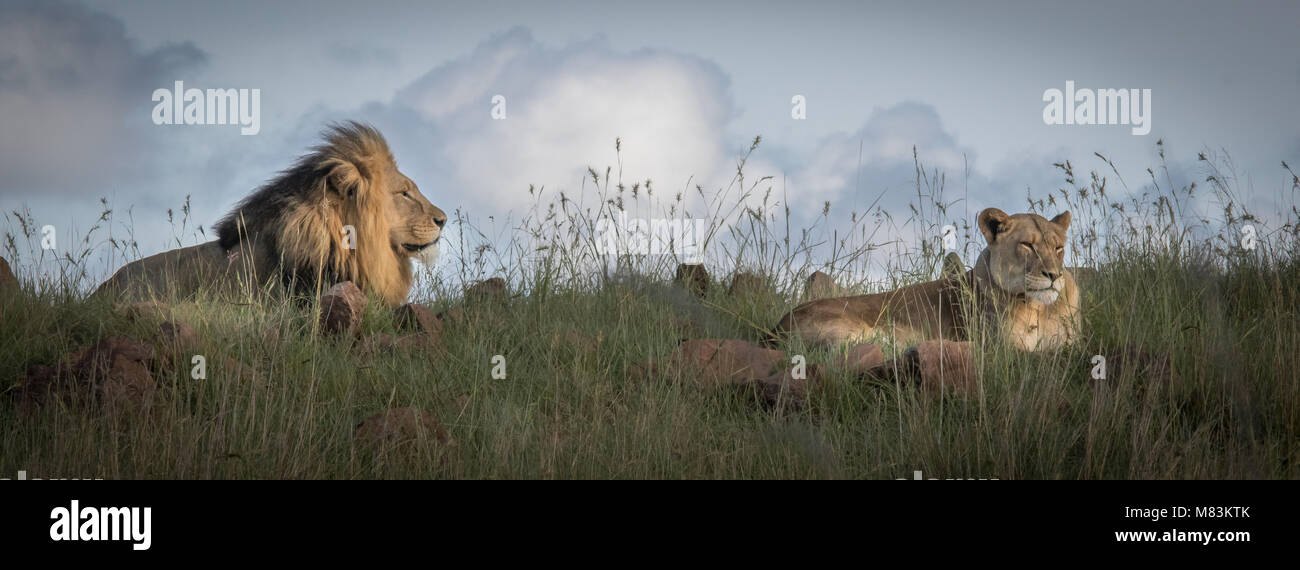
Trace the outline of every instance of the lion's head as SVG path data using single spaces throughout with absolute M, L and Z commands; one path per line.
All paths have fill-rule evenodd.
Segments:
M 351 280 L 393 305 L 404 302 L 412 282 L 411 258 L 420 258 L 427 263 L 436 258 L 437 245 L 448 216 L 422 195 L 413 181 L 399 171 L 383 136 L 371 126 L 349 122 L 331 126 L 324 134 L 324 141 L 282 174 L 245 199 L 215 227 L 220 246 L 228 251 L 247 243 L 259 258 L 259 267 L 276 266 L 284 281 L 301 284 L 330 283 Z
M 1071 217 L 1068 211 L 1048 220 L 1036 214 L 1021 214 L 1009 215 L 997 208 L 988 208 L 979 213 L 978 224 L 988 244 L 984 254 L 987 258 L 987 267 L 993 283 L 1003 291 L 1041 305 L 1050 305 L 1056 302 L 1067 282 L 1063 265 L 1067 231 Z

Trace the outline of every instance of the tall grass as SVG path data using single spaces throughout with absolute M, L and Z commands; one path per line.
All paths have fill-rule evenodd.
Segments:
M 947 176 L 916 163 L 915 199 L 905 219 L 875 206 L 845 213 L 828 203 L 811 223 L 795 228 L 784 186 L 772 178 L 747 179 L 744 165 L 761 141 L 755 139 L 725 187 L 665 189 L 648 181 L 624 182 L 619 168 L 592 169 L 575 195 L 533 187 L 534 207 L 500 230 L 457 211 L 450 258 L 436 275 L 423 275 L 414 297 L 438 310 L 460 304 L 462 284 L 499 274 L 514 293 L 505 305 L 468 305 L 465 323 L 449 326 L 436 350 L 391 349 L 319 335 L 313 309 L 281 302 L 237 303 L 203 296 L 171 304 L 172 317 L 195 326 L 209 364 L 207 380 L 192 380 L 187 366 L 154 366 L 161 389 L 149 410 L 122 414 L 54 403 L 24 415 L 14 403 L 0 403 L 0 473 L 27 471 L 30 477 L 183 478 L 895 478 L 917 471 L 940 478 L 1293 478 L 1300 474 L 1300 321 L 1296 296 L 1299 213 L 1294 208 L 1271 226 L 1242 208 L 1236 177 L 1221 159 L 1204 155 L 1205 182 L 1176 186 L 1162 162 L 1138 188 L 1128 188 L 1106 156 L 1097 155 L 1101 169 L 1077 177 L 1072 163 L 1060 163 L 1064 186 L 1002 209 L 1074 213 L 1070 247 L 1073 264 L 1099 270 L 1084 286 L 1084 336 L 1076 346 L 1054 354 L 1014 354 L 987 343 L 980 354 L 984 386 L 969 397 L 928 398 L 914 390 L 872 383 L 831 368 L 802 411 L 769 409 L 733 392 L 707 391 L 671 378 L 639 379 L 631 367 L 668 354 L 683 337 L 759 338 L 802 296 L 801 283 L 813 270 L 828 270 L 853 292 L 878 291 L 936 276 L 943 224 L 958 226 L 968 264 L 982 246 L 946 188 Z M 93 283 L 85 267 L 95 254 L 122 260 L 140 256 L 128 224 L 116 223 L 107 209 L 73 253 L 49 258 L 29 213 L 7 214 L 6 254 L 23 278 L 22 290 L 1 300 L 0 377 L 12 395 L 29 365 L 51 363 L 110 334 L 150 339 L 156 324 L 129 318 L 106 301 L 84 299 Z M 715 286 L 700 300 L 669 284 L 676 257 L 596 254 L 596 222 L 623 212 L 642 217 L 706 218 L 706 259 Z M 354 443 L 355 424 L 379 410 L 406 405 L 431 410 L 445 423 L 456 445 L 406 444 L 375 448 Z M 1166 388 L 1136 371 L 1099 383 L 1090 378 L 1091 358 L 1131 348 L 1168 358 L 1177 374 Z M 724 293 L 730 274 L 758 272 L 775 286 L 771 295 L 736 299 Z M 371 302 L 361 337 L 397 330 L 392 313 Z M 204 239 L 184 209 L 173 240 Z M 796 345 L 785 347 L 814 363 L 829 362 L 834 352 Z M 1240 247 L 1243 223 L 1258 228 L 1254 250 Z M 1294 204 L 1300 181 L 1293 173 L 1280 203 Z M 492 378 L 494 355 L 506 356 L 507 378 Z M 257 369 L 258 378 L 236 373 L 225 356 Z

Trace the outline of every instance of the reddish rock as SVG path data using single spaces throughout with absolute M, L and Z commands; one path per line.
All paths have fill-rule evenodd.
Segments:
M 858 373 L 865 373 L 885 363 L 885 357 L 880 347 L 874 344 L 866 343 L 851 346 L 845 354 L 836 357 L 836 365 L 841 368 Z
M 504 302 L 507 298 L 507 292 L 505 280 L 497 276 L 492 278 L 478 282 L 466 289 L 464 297 L 466 302 L 473 303 L 496 302 Z
M 423 333 L 414 333 L 399 335 L 395 335 L 387 333 L 375 333 L 366 337 L 361 344 L 360 354 L 367 357 L 383 353 L 411 352 L 417 350 L 429 348 L 433 345 L 429 336 Z
M 972 353 L 972 344 L 968 342 L 937 340 L 925 340 L 908 349 L 893 360 L 874 368 L 871 375 L 876 378 L 920 387 L 926 394 L 937 395 L 944 393 L 953 393 L 965 395 L 975 393 L 980 388 L 980 371 Z
M 146 406 L 151 402 L 157 385 L 146 366 L 139 361 L 132 360 L 118 353 L 113 359 L 106 373 L 100 380 L 99 391 L 100 403 L 106 410 L 115 411 Z
M 1176 376 L 1170 357 L 1166 354 L 1151 353 L 1135 345 L 1127 345 L 1119 349 L 1111 351 L 1106 355 L 1106 378 L 1105 382 L 1112 385 L 1123 380 L 1139 382 L 1141 386 L 1163 387 L 1171 384 Z
M 15 291 L 19 289 L 19 283 L 12 271 L 6 259 L 0 256 L 0 295 L 11 291 Z
M 75 403 L 89 397 L 107 411 L 112 412 L 149 405 L 156 388 L 156 383 L 150 374 L 149 365 L 156 357 L 152 345 L 125 337 L 107 337 L 91 347 L 74 351 L 55 367 L 37 365 L 30 367 L 20 386 L 21 408 L 27 411 L 54 398 Z
M 394 408 L 372 415 L 357 425 L 355 437 L 358 442 L 370 444 L 396 444 L 419 441 L 430 441 L 442 445 L 449 445 L 453 443 L 452 438 L 433 414 L 414 408 Z
M 164 358 L 170 361 L 175 361 L 176 359 L 185 360 L 186 353 L 196 348 L 198 344 L 198 335 L 189 325 L 178 321 L 169 320 L 160 324 L 158 336 L 159 352 Z
M 807 365 L 803 378 L 794 378 L 792 367 L 787 367 L 774 373 L 769 377 L 757 380 L 753 384 L 765 404 L 781 410 L 799 410 L 807 406 L 809 394 L 814 387 L 820 382 L 823 369 L 822 365 Z
M 707 295 L 710 284 L 710 279 L 707 271 L 704 265 L 700 264 L 680 264 L 677 269 L 674 279 L 674 283 L 701 297 Z
M 408 303 L 396 309 L 396 322 L 399 330 L 411 330 L 432 335 L 440 335 L 443 327 L 442 321 L 428 308 L 422 305 Z
M 462 324 L 466 322 L 466 315 L 464 309 L 460 307 L 452 307 L 435 315 L 435 317 L 439 323 L 438 328 L 450 325 L 454 326 Z
M 164 319 L 170 311 L 170 306 L 164 303 L 156 301 L 141 301 L 137 302 L 119 304 L 115 307 L 116 311 L 133 321 L 160 319 Z
M 843 293 L 842 289 L 829 274 L 821 271 L 817 271 L 808 278 L 806 284 L 806 296 L 810 299 L 817 299 L 835 297 Z
M 345 281 L 332 286 L 320 299 L 321 314 L 320 319 L 320 328 L 327 334 L 348 337 L 354 336 L 360 331 L 360 325 L 367 303 L 367 299 L 360 289 L 353 283 L 349 281 Z
M 774 295 L 775 291 L 770 286 L 766 279 L 759 275 L 752 273 L 738 273 L 733 278 L 728 291 L 728 296 L 743 298 L 760 298 Z
M 668 366 L 686 378 L 702 386 L 732 383 L 747 383 L 767 378 L 778 368 L 786 364 L 786 355 L 778 350 L 763 348 L 743 340 L 727 339 L 696 339 L 683 342 L 669 358 Z

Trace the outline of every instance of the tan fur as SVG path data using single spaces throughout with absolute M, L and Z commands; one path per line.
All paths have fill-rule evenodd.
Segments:
M 126 265 L 100 287 L 96 294 L 108 291 L 120 297 L 189 296 L 199 289 L 246 294 L 266 286 L 292 283 L 305 290 L 342 281 L 353 281 L 391 306 L 404 303 L 413 280 L 410 258 L 422 255 L 403 246 L 425 246 L 424 252 L 434 252 L 447 216 L 423 196 L 413 182 L 399 171 L 383 137 L 372 127 L 351 123 L 331 129 L 325 142 L 277 179 L 245 200 L 218 227 L 220 240 L 152 256 Z M 346 247 L 347 226 L 355 230 L 350 236 L 354 248 Z
M 972 269 L 958 276 L 948 264 L 941 279 L 882 293 L 819 300 L 805 303 L 783 317 L 776 327 L 777 335 L 794 334 L 815 345 L 836 345 L 885 338 L 906 344 L 925 339 L 971 340 L 973 321 L 982 324 L 985 333 L 1023 350 L 1055 349 L 1071 342 L 1079 328 L 1079 290 L 1070 273 L 1063 266 L 1063 253 L 1070 216 L 1068 211 L 1049 221 L 1035 214 L 1007 215 L 999 210 L 989 209 L 980 213 L 980 227 L 989 243 Z

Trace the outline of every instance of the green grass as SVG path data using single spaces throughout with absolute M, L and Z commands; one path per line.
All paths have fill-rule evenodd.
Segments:
M 1074 260 L 1103 270 L 1085 291 L 1085 338 L 1062 353 L 1024 355 L 985 345 L 980 353 L 984 387 L 968 397 L 928 398 L 911 389 L 874 384 L 831 369 L 802 411 L 772 410 L 737 392 L 704 390 L 670 378 L 636 379 L 628 368 L 668 354 L 682 337 L 728 337 L 755 341 L 797 301 L 797 282 L 812 269 L 797 262 L 810 238 L 774 241 L 770 214 L 728 216 L 729 197 L 713 218 L 720 234 L 733 231 L 725 259 L 709 263 L 716 279 L 707 298 L 696 300 L 666 282 L 671 259 L 633 267 L 643 280 L 605 278 L 554 248 L 540 264 L 503 254 L 495 267 L 472 243 L 449 266 L 468 278 L 502 273 L 516 294 L 505 305 L 470 306 L 468 323 L 447 329 L 438 349 L 368 353 L 359 345 L 322 336 L 315 329 L 315 307 L 280 303 L 241 304 L 212 299 L 174 304 L 175 318 L 196 327 L 209 378 L 193 381 L 186 366 L 152 370 L 161 387 L 151 409 L 121 414 L 55 404 L 24 416 L 13 403 L 0 401 L 0 475 L 26 471 L 30 477 L 209 478 L 910 478 L 916 469 L 938 478 L 1295 478 L 1300 475 L 1300 310 L 1294 226 L 1272 235 L 1253 253 L 1228 248 L 1223 232 L 1164 248 L 1124 231 L 1095 179 L 1061 193 L 1076 215 Z M 52 365 L 68 353 L 114 333 L 149 339 L 155 325 L 130 320 L 104 301 L 86 301 L 74 279 L 25 280 L 22 292 L 0 300 L 0 378 L 11 394 L 30 364 Z M 353 442 L 356 423 L 383 409 L 407 405 L 435 412 L 455 440 L 455 446 L 407 444 L 377 448 Z M 1091 357 L 1128 346 L 1169 357 L 1178 375 L 1163 389 L 1130 374 L 1101 387 L 1090 381 Z M 829 244 L 842 280 L 859 290 L 877 290 L 936 271 L 934 244 L 927 237 L 885 283 L 853 279 L 866 244 Z M 725 274 L 736 269 L 761 270 L 782 287 L 770 297 L 744 301 L 726 296 Z M 928 232 L 947 220 L 941 190 L 918 178 L 918 199 L 939 209 L 917 208 Z M 438 310 L 458 304 L 458 287 L 436 280 L 418 294 Z M 396 332 L 392 314 L 371 302 L 362 333 Z M 258 369 L 263 380 L 234 379 L 215 362 L 227 355 Z M 1187 235 L 1182 221 L 1160 220 L 1153 206 L 1137 213 L 1169 235 Z M 1081 255 L 1090 229 L 1103 238 L 1089 259 Z M 493 379 L 491 358 L 506 356 L 507 379 Z M 592 173 L 597 192 L 624 193 L 604 178 Z M 801 351 L 811 363 L 829 362 L 831 351 Z M 570 342 L 570 330 L 593 342 L 594 351 Z M 1179 190 L 1164 189 L 1151 205 L 1179 196 Z M 560 215 L 589 223 L 591 210 Z M 1229 211 L 1225 228 L 1243 219 Z

